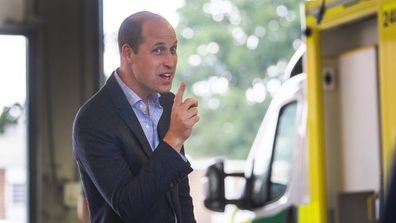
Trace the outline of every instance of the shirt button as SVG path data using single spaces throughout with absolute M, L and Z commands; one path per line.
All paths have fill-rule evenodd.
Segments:
M 148 125 L 146 125 L 146 128 L 149 129 L 151 127 Z

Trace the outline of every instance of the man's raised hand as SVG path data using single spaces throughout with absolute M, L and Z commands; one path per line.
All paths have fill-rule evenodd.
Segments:
M 198 102 L 196 99 L 190 98 L 183 100 L 183 97 L 185 89 L 186 88 L 185 83 L 182 82 L 179 86 L 178 90 L 175 95 L 174 102 L 171 115 L 170 126 L 168 131 L 163 140 L 175 149 L 175 150 L 179 152 L 183 144 L 187 138 L 191 136 L 193 126 L 199 121 L 198 111 L 197 106 L 198 108 Z

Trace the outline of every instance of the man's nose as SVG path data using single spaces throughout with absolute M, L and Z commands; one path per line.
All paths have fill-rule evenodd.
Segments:
M 164 65 L 169 68 L 174 68 L 176 66 L 177 60 L 177 55 L 170 53 L 168 53 L 164 59 Z

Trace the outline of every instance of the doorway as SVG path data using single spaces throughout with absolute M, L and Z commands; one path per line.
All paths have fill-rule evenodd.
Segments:
M 28 126 L 26 101 L 27 97 L 27 47 L 27 38 L 22 35 L 0 35 L 0 127 L 0 221 L 20 223 L 27 221 L 28 200 L 27 185 L 28 166 L 27 155 L 27 126 Z

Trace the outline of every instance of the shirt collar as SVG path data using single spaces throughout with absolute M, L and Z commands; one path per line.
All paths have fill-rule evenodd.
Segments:
M 123 92 L 127 99 L 129 103 L 132 107 L 137 103 L 141 101 L 142 102 L 144 101 L 130 88 L 123 82 L 118 73 L 118 68 L 115 72 L 115 77 Z M 148 96 L 149 104 L 151 100 L 155 106 L 160 106 L 159 99 L 161 95 L 159 95 L 161 94 L 157 92 L 152 94 Z

